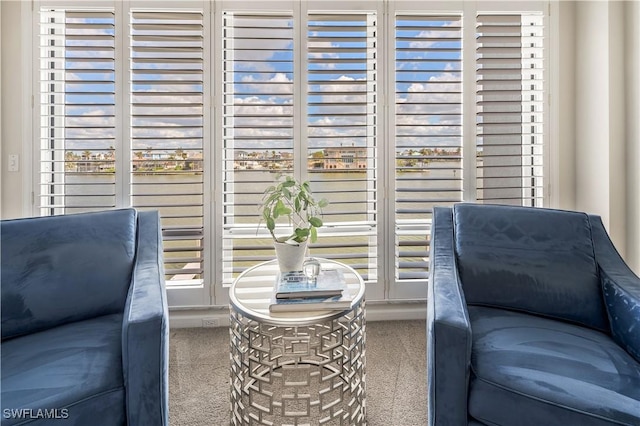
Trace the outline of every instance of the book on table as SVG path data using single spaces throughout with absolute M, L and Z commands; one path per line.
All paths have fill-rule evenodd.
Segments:
M 278 274 L 275 290 L 275 299 L 290 299 L 327 297 L 340 296 L 346 287 L 346 285 L 343 274 L 338 269 L 326 269 L 321 271 L 315 281 L 310 281 L 302 271 L 292 271 Z
M 276 299 L 274 296 L 269 307 L 270 312 L 276 313 L 281 312 L 299 312 L 325 310 L 342 310 L 349 309 L 353 298 L 348 294 L 348 290 L 345 290 L 341 295 L 330 297 L 310 297 L 302 298 Z
M 309 282 L 308 278 L 300 271 L 295 271 L 279 274 L 269 308 L 271 312 L 296 312 L 320 310 L 339 310 L 348 309 L 351 305 L 352 299 L 341 271 L 334 269 L 322 270 L 314 282 Z

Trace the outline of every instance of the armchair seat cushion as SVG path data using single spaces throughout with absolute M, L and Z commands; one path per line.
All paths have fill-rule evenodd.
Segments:
M 472 333 L 471 375 L 468 408 L 470 416 L 484 423 L 494 425 L 612 425 L 640 425 L 640 365 L 607 334 L 581 326 L 528 314 L 501 309 L 473 306 L 468 307 Z
M 1 359 L 3 394 L 3 409 L 34 409 L 26 418 L 3 418 L 3 425 L 34 424 L 49 424 L 50 419 L 39 418 L 36 409 L 46 410 L 57 409 L 57 416 L 65 415 L 61 410 L 66 409 L 66 418 L 64 425 L 125 425 L 125 392 L 123 386 L 122 349 L 122 314 L 112 314 L 72 323 L 3 341 Z

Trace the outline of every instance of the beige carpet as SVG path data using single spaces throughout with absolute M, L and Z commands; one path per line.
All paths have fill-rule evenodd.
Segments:
M 367 425 L 372 426 L 417 426 L 426 424 L 426 362 L 425 321 L 409 321 L 368 322 L 366 330 L 366 367 Z M 170 332 L 170 426 L 229 426 L 229 343 L 228 328 L 219 328 L 175 329 Z

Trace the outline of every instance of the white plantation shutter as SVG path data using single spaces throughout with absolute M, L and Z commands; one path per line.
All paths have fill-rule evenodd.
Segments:
M 130 115 L 131 137 L 131 177 L 132 205 L 138 208 L 159 210 L 162 219 L 165 259 L 165 273 L 172 284 L 191 284 L 202 279 L 204 264 L 204 176 L 203 172 L 204 124 L 204 19 L 202 10 L 183 10 L 172 11 L 135 10 L 131 12 L 131 100 Z
M 376 118 L 376 21 L 373 13 L 309 13 L 305 20 L 295 19 L 292 12 L 260 13 L 223 11 L 224 56 L 223 69 L 223 142 L 224 187 L 223 192 L 223 281 L 228 282 L 240 272 L 259 261 L 274 258 L 271 238 L 265 228 L 258 208 L 264 191 L 281 173 L 293 174 L 309 181 L 316 197 L 329 199 L 330 204 L 324 211 L 325 226 L 319 230 L 319 239 L 310 249 L 313 255 L 342 260 L 357 269 L 366 279 L 375 280 L 377 271 L 376 238 Z M 305 28 L 306 48 L 296 59 L 294 34 L 298 26 Z M 293 76 L 297 60 L 306 65 L 306 73 Z
M 112 9 L 89 9 L 78 3 L 70 7 L 40 8 L 39 66 L 40 172 L 38 206 L 42 216 L 131 206 L 141 209 L 158 209 L 162 220 L 167 279 L 171 285 L 188 284 L 199 289 L 196 304 L 202 304 L 204 261 L 204 181 L 203 177 L 204 119 L 204 13 L 200 8 L 190 9 L 185 5 L 178 10 L 130 10 L 125 7 L 119 15 Z M 129 42 L 126 48 L 120 33 Z
M 42 215 L 62 214 L 116 207 L 115 178 L 115 149 L 116 145 L 115 108 L 115 20 L 113 10 L 83 10 L 71 11 L 42 9 L 40 13 L 39 60 L 40 165 L 38 206 Z
M 433 207 L 464 201 L 542 206 L 548 202 L 547 73 L 548 2 L 475 2 L 357 1 L 261 2 L 229 1 L 131 2 L 36 1 L 39 24 L 35 106 L 37 121 L 35 207 L 42 216 L 130 206 L 161 210 L 169 297 L 171 306 L 227 304 L 226 287 L 245 269 L 276 255 L 259 210 L 264 190 L 285 173 L 310 182 L 315 196 L 328 199 L 318 240 L 309 250 L 312 255 L 340 260 L 352 266 L 366 279 L 369 300 L 423 299 L 428 276 L 429 238 Z
M 462 17 L 457 15 L 398 14 L 395 18 L 395 87 L 394 132 L 396 157 L 394 202 L 395 220 L 395 282 L 426 282 L 428 274 L 428 242 L 424 238 L 429 234 L 433 206 L 449 205 L 462 199 Z
M 378 175 L 376 155 L 377 136 L 376 132 L 377 112 L 377 22 L 375 13 L 312 13 L 308 14 L 307 33 L 307 124 L 308 176 L 318 195 L 331 202 L 324 212 L 325 227 L 320 229 L 318 242 L 312 246 L 311 252 L 315 255 L 338 260 L 348 264 L 357 270 L 367 281 L 377 280 L 377 203 Z
M 542 206 L 544 201 L 543 180 L 543 116 L 544 98 L 543 75 L 544 68 L 543 53 L 543 14 L 519 14 L 501 15 L 479 14 L 477 21 L 477 199 L 482 202 L 534 206 Z
M 222 256 L 223 282 L 228 283 L 240 272 L 260 261 L 273 259 L 274 251 L 270 236 L 264 227 L 258 231 L 261 215 L 258 208 L 264 191 L 280 173 L 290 173 L 293 169 L 294 158 L 293 51 L 293 17 L 291 13 L 246 13 L 224 11 L 223 16 L 223 124 L 223 147 L 222 151 L 223 179 L 222 233 L 223 243 Z

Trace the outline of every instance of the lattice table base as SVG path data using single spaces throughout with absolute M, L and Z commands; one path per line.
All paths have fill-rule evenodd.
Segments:
M 344 316 L 311 325 L 290 327 L 269 325 L 244 316 L 232 308 L 230 316 L 231 406 L 231 425 L 366 425 L 365 382 L 365 329 L 364 300 Z

